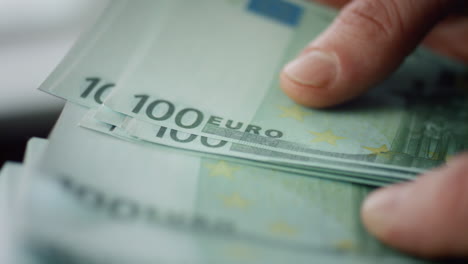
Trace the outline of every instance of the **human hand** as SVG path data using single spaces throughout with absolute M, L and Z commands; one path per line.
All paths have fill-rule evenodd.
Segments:
M 328 29 L 306 47 L 299 57 L 285 66 L 280 78 L 282 88 L 292 99 L 301 104 L 313 107 L 327 107 L 347 101 L 361 94 L 395 70 L 404 59 L 421 41 L 438 52 L 468 63 L 468 17 L 456 16 L 446 17 L 454 10 L 452 6 L 463 1 L 441 0 L 319 0 L 342 9 L 341 13 Z M 421 176 L 413 182 L 400 184 L 378 190 L 369 196 L 362 206 L 362 218 L 367 229 L 385 243 L 410 253 L 427 257 L 468 257 L 468 153 L 455 158 L 445 166 Z

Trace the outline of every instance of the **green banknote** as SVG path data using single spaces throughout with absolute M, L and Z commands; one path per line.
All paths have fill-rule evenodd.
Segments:
M 145 24 L 149 23 L 153 25 L 152 31 L 158 25 L 162 24 L 158 22 L 167 12 L 166 8 L 172 2 L 160 0 L 132 2 L 128 1 L 116 0 L 111 3 L 93 27 L 83 34 L 59 65 L 42 85 L 40 89 L 73 102 L 92 108 L 99 106 L 110 92 L 114 89 L 115 83 L 123 74 L 134 56 L 140 53 L 139 49 L 147 40 L 150 35 L 144 32 Z M 95 86 L 99 83 L 99 88 Z
M 146 136 L 133 136 L 127 133 L 127 131 L 118 127 L 104 123 L 94 118 L 94 111 L 89 111 L 80 122 L 80 126 L 87 128 L 120 138 L 131 142 L 140 141 L 145 144 L 160 143 L 163 145 L 172 147 L 182 150 L 193 150 L 198 155 L 228 159 L 238 162 L 255 166 L 265 167 L 288 172 L 330 179 L 339 180 L 375 186 L 382 186 L 406 180 L 410 180 L 415 176 L 396 170 L 380 170 L 360 164 L 355 164 L 349 163 L 345 166 L 329 159 L 307 157 L 290 154 L 290 157 L 284 153 L 275 153 L 270 150 L 227 141 L 221 141 L 200 136 L 181 132 L 176 130 L 150 125 L 153 129 L 167 131 L 167 133 L 159 133 L 158 141 L 153 140 L 154 134 L 150 133 Z M 237 152 L 236 149 L 255 149 L 254 153 Z M 183 142 L 195 137 L 198 141 Z
M 258 191 L 256 184 L 262 184 L 261 176 L 257 174 L 251 185 L 241 180 L 232 187 L 221 182 L 222 188 L 197 197 L 197 201 L 186 201 L 194 203 L 194 211 L 197 215 L 175 210 L 167 211 L 157 207 L 158 202 L 146 203 L 135 200 L 133 196 L 112 194 L 101 188 L 64 176 L 48 177 L 33 175 L 28 196 L 27 216 L 36 219 L 27 228 L 28 233 L 24 240 L 30 252 L 45 263 L 234 263 L 283 263 L 290 260 L 296 263 L 374 263 L 378 261 L 384 263 L 426 263 L 425 261 L 414 259 L 389 250 L 368 237 L 362 240 L 342 239 L 335 240 L 334 234 L 341 233 L 337 226 L 342 226 L 348 217 L 357 217 L 332 209 L 324 214 L 325 204 L 342 203 L 342 198 L 361 195 L 323 182 L 315 186 L 316 190 L 323 189 L 338 191 L 335 195 L 301 194 L 299 185 L 311 190 L 309 186 L 301 182 L 291 183 L 286 192 L 291 196 L 286 199 L 276 199 L 267 194 Z M 268 238 L 242 232 L 223 219 L 232 218 L 233 214 L 243 214 L 245 219 L 256 219 L 252 226 L 266 225 L 265 229 L 272 235 Z M 281 204 L 291 212 L 297 210 L 302 212 L 302 221 L 292 220 L 270 221 L 271 214 L 260 217 L 256 215 L 270 210 L 281 209 Z M 280 188 L 274 191 L 282 190 L 279 195 L 284 195 L 284 187 L 288 185 L 280 179 L 275 179 L 271 183 L 269 175 L 267 182 Z M 318 244 L 304 241 L 296 242 L 302 234 L 323 240 Z M 364 232 L 358 226 L 345 226 L 344 234 L 350 232 L 354 235 Z M 305 200 L 312 204 L 302 206 L 285 203 L 302 199 L 308 196 Z M 239 183 L 243 189 L 242 193 L 229 194 L 225 197 L 220 193 L 229 192 L 239 187 Z M 215 210 L 219 218 L 213 219 L 210 210 Z M 298 222 L 303 222 L 304 229 L 299 228 Z M 268 209 L 263 207 L 267 201 L 270 205 Z M 208 183 L 201 181 L 200 188 Z
M 221 149 L 217 148 L 214 152 L 210 147 L 204 146 L 212 140 L 200 138 L 202 144 L 194 144 L 188 149 L 185 143 L 176 141 L 172 139 L 169 132 L 164 139 L 168 141 L 159 145 L 170 146 L 193 155 L 194 154 L 210 158 L 221 158 L 248 165 L 259 167 L 263 167 L 306 176 L 320 177 L 326 179 L 338 180 L 356 183 L 373 186 L 383 186 L 411 179 L 413 177 L 394 172 L 392 176 L 388 172 L 376 171 L 372 170 L 364 171 L 361 167 L 338 170 L 336 166 L 331 166 L 333 169 L 324 168 L 323 163 L 330 161 L 322 160 L 315 160 L 313 163 L 311 159 L 303 162 L 309 165 L 302 165 L 297 162 L 295 167 L 294 165 L 281 163 L 285 160 L 281 158 L 270 158 L 263 160 L 259 159 L 259 155 L 241 154 L 229 151 L 233 143 L 227 142 Z M 106 134 L 128 141 L 151 146 L 155 142 L 149 142 L 141 138 L 138 138 L 128 135 L 126 131 L 118 127 L 101 122 L 93 118 L 93 113 L 89 112 L 80 122 L 80 126 Z M 185 133 L 177 132 L 178 136 L 182 135 Z M 250 147 L 248 146 L 238 145 L 238 147 Z M 317 165 L 311 168 L 311 163 Z M 188 137 L 191 135 L 184 135 Z M 189 150 L 196 150 L 195 152 Z M 224 153 L 226 150 L 228 154 Z
M 202 135 L 274 149 L 280 152 L 292 151 L 304 155 L 317 155 L 346 160 L 423 169 L 434 167 L 450 156 L 467 148 L 467 102 L 465 77 L 466 67 L 435 56 L 421 49 L 410 57 L 394 75 L 358 101 L 329 111 L 307 109 L 294 104 L 280 91 L 277 76 L 283 64 L 298 54 L 311 38 L 318 35 L 331 19 L 330 14 L 314 5 L 303 3 L 287 2 L 299 11 L 294 13 L 298 23 L 293 24 L 279 23 L 277 18 L 266 15 L 270 10 L 254 7 L 256 1 L 247 1 L 242 5 L 234 5 L 230 2 L 213 0 L 181 5 L 177 10 L 184 13 L 183 17 L 171 17 L 144 54 L 129 67 L 124 77 L 119 82 L 119 88 L 105 100 L 104 105 L 117 112 L 164 127 L 175 128 L 183 132 Z M 203 12 L 213 7 L 227 15 L 221 21 L 216 12 Z M 131 134 L 139 136 L 149 133 L 156 133 L 132 128 Z M 256 32 L 264 32 L 253 41 L 250 36 Z M 228 47 L 235 52 L 219 54 Z M 191 47 L 183 49 L 179 46 L 189 42 Z M 263 1 L 275 6 L 277 1 Z M 217 36 L 210 37 L 215 31 Z
M 372 168 L 374 174 L 385 173 L 403 178 L 435 166 L 467 146 L 466 108 L 466 95 L 463 80 L 464 67 L 437 57 L 422 50 L 417 51 L 394 76 L 356 102 L 328 111 L 307 109 L 294 104 L 278 89 L 277 76 L 282 65 L 297 54 L 306 42 L 323 30 L 333 17 L 333 12 L 318 5 L 299 1 L 208 1 L 195 2 L 179 1 L 141 1 L 129 4 L 125 1 L 115 1 L 92 30 L 85 35 L 41 89 L 89 107 L 97 107 L 104 101 L 105 106 L 96 113 L 96 119 L 127 129 L 127 135 L 168 146 L 175 143 L 159 137 L 167 130 L 190 135 L 178 141 L 186 143 L 184 147 L 196 150 L 205 148 L 194 136 L 234 143 L 227 151 L 218 151 L 219 155 L 250 156 L 257 160 L 282 158 L 280 164 L 299 167 L 305 162 L 304 168 L 317 167 L 314 161 L 320 160 L 321 169 L 341 169 L 361 165 L 360 171 Z M 274 11 L 278 5 L 289 11 L 278 14 Z
M 35 219 L 22 225 L 23 238 L 31 253 L 44 263 L 155 263 L 254 263 L 283 263 L 287 261 L 298 263 L 376 263 L 425 263 L 390 250 L 379 243 L 364 230 L 359 220 L 359 209 L 362 199 L 372 189 L 363 186 L 302 176 L 270 169 L 251 166 L 221 159 L 203 158 L 151 144 L 131 143 L 75 126 L 87 109 L 67 104 L 40 162 L 39 170 L 26 171 L 27 184 L 22 201 L 22 219 Z
M 125 73 L 125 68 L 132 63 L 132 58 L 137 57 L 152 35 L 144 32 L 143 28 L 148 23 L 153 26 L 146 28 L 151 34 L 158 29 L 153 25 L 159 25 L 164 14 L 168 13 L 169 8 L 173 6 L 175 2 L 167 1 L 157 1 L 130 3 L 123 1 L 115 1 L 101 18 L 97 25 L 82 38 L 57 69 L 43 85 L 41 89 L 91 108 L 99 106 L 107 95 L 111 92 L 115 85 L 110 79 L 117 79 Z M 272 152 L 259 148 L 254 148 L 259 154 L 248 154 L 263 161 L 271 156 Z M 190 144 L 197 150 L 205 146 Z M 289 154 L 295 160 L 299 159 L 294 155 Z M 158 142 L 166 145 L 172 142 Z M 320 163 L 334 163 L 329 161 Z M 289 160 L 283 158 L 282 162 Z M 406 179 L 407 175 L 401 176 Z M 163 15 L 158 15 L 160 11 Z M 138 15 L 138 19 L 133 18 Z M 308 161 L 310 158 L 305 157 Z M 371 175 L 380 173 L 376 172 Z

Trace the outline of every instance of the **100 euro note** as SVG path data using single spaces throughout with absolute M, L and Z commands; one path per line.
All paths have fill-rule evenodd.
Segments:
M 95 27 L 82 37 L 56 70 L 42 86 L 41 89 L 91 108 L 99 106 L 116 85 L 108 80 L 119 78 L 126 70 L 127 65 L 132 63 L 132 58 L 139 56 L 143 48 L 150 39 L 154 41 L 153 35 L 163 19 L 174 6 L 177 1 L 140 1 L 136 3 L 130 3 L 126 1 L 114 1 L 98 22 Z M 387 181 L 394 181 L 392 178 Z M 168 144 L 168 142 L 158 142 Z
M 295 153 L 304 156 L 325 158 L 335 161 L 335 167 L 362 162 L 364 166 L 374 166 L 382 170 L 398 170 L 416 172 L 436 166 L 452 155 L 467 148 L 468 130 L 466 119 L 468 112 L 467 101 L 466 67 L 434 55 L 422 49 L 409 58 L 395 74 L 361 99 L 347 105 L 329 111 L 306 109 L 294 104 L 280 91 L 277 79 L 279 69 L 327 25 L 332 17 L 317 6 L 293 1 L 246 1 L 237 5 L 224 1 L 208 1 L 185 3 L 176 9 L 184 15 L 180 17 L 171 16 L 157 32 L 154 39 L 129 66 L 119 83 L 119 88 L 105 100 L 104 106 L 113 111 L 137 118 L 127 122 L 126 128 L 130 135 L 159 143 L 164 132 L 141 121 L 165 128 L 174 128 L 182 132 L 227 140 L 252 146 L 233 150 L 250 154 L 260 147 L 282 153 Z M 274 7 L 281 6 L 289 11 L 277 14 Z M 190 47 L 181 47 L 190 42 Z M 253 38 L 256 32 L 263 32 Z M 206 12 L 215 8 L 216 12 Z M 100 119 L 99 111 L 95 118 Z
M 343 174 L 343 170 L 360 170 L 361 174 L 376 178 L 386 178 L 377 174 L 383 174 L 391 178 L 408 179 L 410 174 L 421 172 L 420 170 L 383 166 L 375 167 L 371 162 L 382 160 L 384 148 L 361 147 L 353 138 L 358 133 L 361 140 L 370 146 L 376 145 L 373 140 L 385 141 L 382 134 L 371 129 L 372 125 L 362 126 L 370 120 L 360 120 L 360 113 L 355 113 L 348 123 L 341 120 L 330 120 L 324 112 L 306 124 L 292 126 L 293 122 L 302 121 L 310 111 L 293 104 L 277 88 L 275 92 L 282 101 L 268 100 L 269 105 L 278 105 L 271 112 L 275 117 L 292 118 L 283 124 L 276 119 L 270 122 L 277 127 L 290 127 L 293 136 L 285 140 L 283 129 L 269 129 L 261 123 L 243 122 L 237 121 L 251 119 L 258 111 L 257 103 L 265 93 L 280 66 L 284 53 L 291 53 L 290 49 L 297 50 L 311 34 L 318 34 L 332 19 L 332 12 L 317 5 L 296 5 L 284 2 L 282 7 L 297 15 L 293 24 L 264 13 L 274 9 L 278 1 L 252 1 L 236 5 L 223 1 L 195 3 L 186 4 L 182 1 L 176 10 L 185 14 L 180 17 L 170 16 L 164 27 L 158 26 L 153 38 L 128 67 L 122 79 L 124 84 L 110 95 L 96 115 L 96 119 L 126 129 L 129 135 L 144 140 L 173 146 L 188 143 L 185 147 L 196 150 L 208 150 L 198 141 L 197 134 L 208 138 L 225 140 L 209 146 L 208 151 L 218 154 L 249 157 L 299 167 L 309 170 L 321 167 Z M 328 123 L 340 122 L 341 129 L 350 127 L 351 122 L 357 131 L 351 131 L 352 137 L 347 138 L 335 136 L 328 127 Z M 296 142 L 302 138 L 295 135 L 314 125 L 319 130 L 327 130 L 323 133 L 308 131 L 308 139 L 315 135 L 312 146 Z M 145 90 L 135 95 L 135 89 L 140 89 L 140 83 L 130 83 L 128 79 L 145 80 L 147 87 L 151 86 L 153 91 Z M 152 121 L 155 126 L 126 118 L 109 109 Z M 216 56 L 225 47 L 230 47 L 237 52 Z M 253 42 L 246 41 L 256 32 L 265 32 Z M 98 92 L 98 84 L 92 82 L 86 90 Z M 154 71 L 151 84 L 147 83 L 147 77 L 142 76 Z M 122 109 L 123 104 L 132 104 L 131 113 Z M 175 64 L 183 61 L 184 66 L 193 70 L 182 69 Z M 177 45 L 184 45 L 191 42 L 191 46 L 181 50 Z M 173 103 L 189 100 L 198 99 L 195 103 Z M 227 14 L 220 23 L 218 13 Z M 184 78 L 177 78 L 176 72 L 184 73 Z M 202 111 L 203 105 L 211 107 L 210 111 Z M 227 141 L 236 142 L 226 150 Z M 209 112 L 226 112 L 219 115 L 210 115 Z M 345 139 L 345 144 L 337 144 L 336 140 Z M 208 133 L 208 126 L 217 133 Z M 271 43 L 273 37 L 282 40 Z M 181 135 L 173 131 L 180 131 L 189 136 Z M 151 95 L 161 94 L 153 100 Z M 129 101 L 128 93 L 134 93 Z M 395 119 L 391 112 L 387 117 Z M 303 36 L 298 41 L 294 36 Z M 225 121 L 221 116 L 230 116 Z M 371 121 L 381 120 L 380 116 Z M 186 104 L 195 107 L 182 107 Z M 218 10 L 213 13 L 206 10 Z M 219 127 L 224 121 L 224 128 Z M 167 138 L 164 133 L 171 133 Z
M 386 178 L 390 181 L 412 178 L 407 175 L 421 172 L 420 168 L 431 167 L 443 161 L 446 156 L 465 148 L 466 142 L 464 135 L 466 129 L 462 121 L 459 129 L 438 143 L 438 132 L 433 133 L 419 143 L 418 139 L 425 125 L 419 115 L 401 109 L 402 98 L 376 93 L 348 108 L 329 111 L 316 111 L 296 106 L 276 88 L 270 89 L 269 82 L 277 77 L 274 68 L 303 45 L 306 39 L 322 30 L 332 18 L 331 13 L 322 7 L 295 2 L 283 2 L 300 18 L 291 23 L 276 19 L 258 6 L 258 1 L 238 1 L 235 5 L 230 1 L 217 1 L 215 5 L 209 1 L 197 4 L 174 1 L 168 4 L 163 1 L 133 3 L 127 9 L 123 0 L 114 4 L 90 33 L 83 38 L 52 77 L 40 88 L 90 107 L 96 107 L 105 100 L 109 107 L 152 123 L 158 127 L 123 117 L 115 112 L 101 111 L 95 116 L 100 120 L 99 113 L 110 113 L 114 118 L 101 119 L 114 125 L 124 120 L 128 121 L 126 128 L 130 136 L 153 142 L 174 146 L 173 137 L 166 140 L 159 137 L 168 127 L 172 131 L 190 132 L 188 138 L 174 137 L 181 142 L 189 142 L 185 147 L 200 151 L 204 147 L 198 141 L 190 142 L 190 134 L 198 135 L 237 143 L 226 152 L 217 152 L 224 155 L 251 156 L 258 160 L 272 160 L 279 164 L 301 166 L 306 170 L 319 167 L 323 170 L 335 170 L 340 172 L 360 165 L 365 177 Z M 167 56 L 157 55 L 159 49 L 169 51 L 171 41 L 178 44 L 191 40 L 210 41 L 200 33 L 212 32 L 207 25 L 212 14 L 228 14 L 226 21 L 232 24 L 237 22 L 245 28 L 243 23 L 254 24 L 267 36 L 259 39 L 257 44 L 248 43 L 250 49 L 245 54 L 245 44 L 231 49 L 242 47 L 236 54 L 239 59 L 232 62 L 231 68 L 221 67 L 207 54 L 200 52 L 206 48 L 217 54 L 213 44 L 226 48 L 219 38 L 210 45 L 196 45 L 197 41 L 189 41 L 195 48 L 189 50 L 190 54 L 172 50 L 166 54 L 184 54 L 193 59 L 190 67 L 200 70 L 190 80 L 173 76 L 159 62 L 167 66 L 171 65 Z M 424 75 L 437 76 L 437 84 L 452 85 L 459 77 L 449 64 L 420 53 L 408 63 L 411 70 L 403 68 L 394 83 L 406 89 L 409 83 L 417 85 Z M 248 75 L 237 74 L 241 61 L 251 65 L 244 54 L 251 58 L 255 52 L 260 57 L 254 60 L 257 73 Z M 267 54 L 258 50 L 260 39 L 265 41 L 280 38 L 284 42 L 268 45 L 269 60 L 259 60 Z M 177 24 L 167 13 L 175 10 L 192 14 L 178 18 Z M 198 23 L 189 23 L 204 10 L 212 10 Z M 236 89 L 232 88 L 231 75 L 243 77 Z M 274 8 L 278 1 L 261 1 L 264 7 Z M 211 65 L 210 71 L 212 76 L 221 76 L 212 80 L 206 79 L 207 65 Z M 226 127 L 236 128 L 240 126 L 250 127 L 248 133 Z M 216 25 L 216 32 L 225 37 L 220 29 L 224 23 L 211 23 Z M 184 40 L 184 35 L 179 32 L 189 28 L 192 33 Z M 421 65 L 436 65 L 428 70 L 416 70 Z M 150 96 L 164 92 L 164 96 L 152 100 Z M 127 97 L 142 86 L 142 93 Z M 219 108 L 219 111 L 205 109 L 204 105 Z M 455 111 L 463 120 L 464 109 Z M 242 38 L 231 39 L 234 44 L 247 39 Z M 111 80 L 119 80 L 118 90 L 111 88 L 116 84 Z M 180 89 L 181 80 L 186 82 L 186 89 Z M 202 84 L 211 81 L 217 82 L 218 86 Z M 169 85 L 168 78 L 178 79 L 175 83 Z M 435 87 L 434 81 L 428 78 L 429 87 Z M 215 74 L 212 68 L 220 68 L 222 72 Z M 210 97 L 223 104 L 214 104 Z M 135 79 L 144 83 L 129 83 Z M 197 102 L 186 102 L 191 98 L 195 98 Z M 204 54 L 203 58 L 194 58 L 200 54 Z M 160 78 L 162 73 L 166 74 L 166 79 Z M 179 68 L 172 64 L 169 69 Z M 249 86 L 251 93 L 244 92 Z M 152 73 L 159 77 L 153 80 Z M 227 112 L 231 114 L 211 114 Z M 256 102 L 265 101 L 259 106 Z M 224 121 L 224 127 L 218 126 Z M 261 130 L 264 135 L 257 135 Z
M 123 1 L 114 1 L 92 30 L 84 35 L 48 80 L 42 85 L 41 89 L 94 109 L 101 104 L 109 93 L 114 89 L 115 84 L 108 80 L 116 79 L 123 74 L 134 57 L 138 57 L 144 47 L 156 29 L 154 25 L 160 25 L 164 16 L 177 1 L 157 1 L 130 3 Z M 351 179 L 355 182 L 377 185 L 381 185 L 409 178 L 405 175 L 390 177 L 377 181 L 368 179 L 382 173 L 373 171 L 366 176 L 362 171 L 354 172 L 353 177 L 346 177 L 352 169 L 345 165 L 341 172 L 342 179 Z M 328 169 L 338 170 L 333 162 L 320 160 L 315 161 L 309 157 L 298 159 L 295 155 L 278 153 L 275 161 L 298 162 L 309 166 L 304 170 L 307 174 L 312 160 L 317 165 L 331 163 Z M 264 161 L 272 158 L 271 155 L 260 155 L 255 153 L 249 155 L 255 159 Z M 227 149 L 227 152 L 220 153 L 230 155 L 235 154 L 242 157 L 247 155 Z M 158 143 L 174 146 L 174 144 L 181 146 L 177 142 L 160 140 Z M 190 144 L 191 149 L 200 151 L 204 145 Z M 260 148 L 256 148 L 257 151 L 265 151 Z M 153 26 L 145 27 L 148 23 Z
M 40 170 L 27 172 L 29 178 L 23 198 L 23 219 L 34 219 L 23 226 L 29 246 L 38 256 L 65 263 L 175 263 L 283 263 L 290 260 L 296 263 L 318 262 L 323 263 L 426 263 L 393 251 L 380 244 L 364 230 L 359 220 L 359 209 L 362 199 L 370 191 L 368 187 L 313 178 L 221 160 L 189 155 L 163 147 L 127 142 L 75 126 L 87 109 L 67 104 L 40 162 Z
M 211 158 L 221 158 L 235 162 L 253 166 L 274 169 L 280 171 L 297 174 L 305 176 L 310 176 L 328 179 L 345 181 L 373 186 L 383 186 L 394 183 L 399 181 L 411 179 L 410 177 L 406 178 L 392 178 L 386 173 L 377 174 L 386 177 L 376 178 L 376 174 L 372 174 L 369 171 L 368 174 L 363 173 L 362 170 L 357 171 L 350 167 L 345 171 L 337 172 L 337 170 L 313 170 L 305 168 L 299 168 L 290 166 L 290 164 L 282 164 L 282 160 L 278 158 L 275 163 L 273 158 L 259 162 L 259 157 L 255 155 L 244 154 L 240 154 L 229 152 L 229 155 L 219 155 L 221 151 L 214 151 L 209 147 L 204 144 L 211 144 L 209 139 L 200 138 L 202 144 L 198 145 L 193 145 L 187 148 L 187 144 L 195 144 L 191 143 L 177 142 L 170 137 L 176 133 L 167 132 L 165 137 L 172 144 L 162 144 L 176 148 L 180 151 L 195 154 L 189 150 L 197 149 L 196 155 Z M 88 112 L 79 123 L 80 126 L 119 138 L 128 141 L 151 146 L 155 144 L 137 137 L 129 136 L 126 131 L 113 125 L 110 125 L 97 120 L 93 117 L 95 112 Z M 229 150 L 234 143 L 226 142 L 222 148 Z M 177 132 L 177 136 L 189 137 L 194 135 L 185 135 L 181 132 Z M 324 164 L 323 163 L 314 162 L 319 166 Z M 310 166 L 310 159 L 308 163 Z

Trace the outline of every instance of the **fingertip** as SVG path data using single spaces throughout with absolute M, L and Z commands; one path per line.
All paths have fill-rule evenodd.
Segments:
M 281 75 L 281 86 L 288 96 L 297 102 L 305 106 L 321 108 L 339 104 L 356 97 L 384 79 L 395 70 L 408 54 L 414 49 L 433 23 L 439 19 L 441 1 L 436 0 L 424 1 L 420 7 L 403 0 L 394 1 L 374 0 L 360 0 L 358 1 L 350 1 L 330 26 L 304 49 L 299 57 L 285 67 Z
M 404 244 L 408 241 L 405 237 L 405 227 L 401 225 L 398 218 L 401 218 L 400 212 L 402 203 L 404 203 L 411 189 L 411 183 L 405 183 L 389 186 L 372 192 L 365 200 L 361 208 L 361 217 L 364 225 L 369 232 L 378 238 L 383 242 L 398 248 L 405 248 Z M 395 241 L 399 241 L 396 244 Z
M 285 66 L 280 76 L 280 83 L 281 87 L 288 96 L 298 103 L 308 107 L 321 108 L 332 106 L 342 102 L 344 93 L 336 91 L 336 82 L 340 79 L 341 71 L 341 67 L 340 62 L 336 54 L 328 52 L 315 48 L 307 48 L 300 55 Z
M 361 215 L 365 228 L 384 243 L 408 253 L 424 257 L 468 257 L 468 228 L 466 224 L 468 220 L 468 154 L 463 154 L 456 158 L 447 166 L 439 168 L 419 177 L 413 182 L 395 185 L 378 190 L 367 197 L 361 209 Z

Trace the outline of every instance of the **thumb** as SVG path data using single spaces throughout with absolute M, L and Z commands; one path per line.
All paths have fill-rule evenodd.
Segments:
M 281 87 L 292 99 L 301 104 L 313 107 L 325 107 L 340 103 L 357 96 L 395 70 L 403 60 L 418 44 L 435 23 L 442 18 L 449 5 L 455 1 L 447 0 L 355 0 L 347 4 L 329 28 L 316 39 L 310 43 L 299 57 L 285 66 L 281 75 Z
M 375 192 L 368 197 L 362 208 L 362 218 L 367 229 L 385 243 L 406 252 L 426 257 L 468 257 L 468 152 L 456 158 L 443 167 L 428 173 L 422 176 L 413 182 L 391 186 Z

